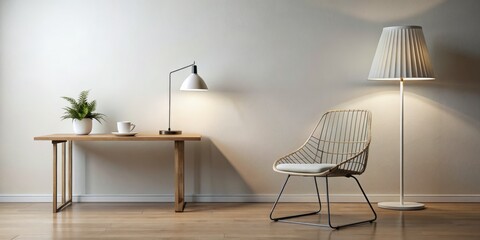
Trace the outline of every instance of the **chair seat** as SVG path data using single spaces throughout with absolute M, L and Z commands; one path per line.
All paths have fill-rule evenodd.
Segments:
M 276 167 L 277 170 L 289 172 L 306 173 L 320 173 L 328 170 L 336 166 L 336 164 L 328 164 L 324 163 L 326 164 L 278 164 Z

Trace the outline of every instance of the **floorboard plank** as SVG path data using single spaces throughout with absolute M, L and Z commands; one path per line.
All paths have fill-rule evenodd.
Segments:
M 43 239 L 207 239 L 211 240 L 220 239 L 240 240 L 245 239 L 353 239 L 357 240 L 368 239 L 480 239 L 480 203 L 429 203 L 427 209 L 419 211 L 395 211 L 376 208 L 378 219 L 373 225 L 368 223 L 336 230 L 269 221 L 268 217 L 272 204 L 266 203 L 189 203 L 184 213 L 176 213 L 172 211 L 172 204 L 168 203 L 78 203 L 57 214 L 51 213 L 51 203 L 0 203 L 0 240 Z M 370 217 L 370 213 L 363 203 L 333 203 L 332 208 L 334 221 L 340 223 Z M 308 211 L 318 207 L 313 203 L 281 203 L 278 214 L 289 214 L 299 211 Z M 302 220 L 318 223 L 326 223 L 327 217 L 323 214 L 305 217 Z

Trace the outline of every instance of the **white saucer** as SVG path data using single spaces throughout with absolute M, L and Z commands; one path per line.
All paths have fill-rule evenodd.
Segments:
M 121 133 L 118 132 L 113 132 L 111 133 L 117 136 L 135 136 L 138 132 Z

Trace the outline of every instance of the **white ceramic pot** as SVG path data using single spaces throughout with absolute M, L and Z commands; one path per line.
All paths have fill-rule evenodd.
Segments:
M 92 119 L 88 118 L 85 118 L 81 120 L 74 119 L 73 122 L 73 129 L 75 134 L 80 135 L 88 135 L 92 130 Z

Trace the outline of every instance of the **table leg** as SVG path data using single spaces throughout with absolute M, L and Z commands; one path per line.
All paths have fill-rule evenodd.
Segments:
M 53 149 L 53 173 L 52 171 L 53 179 L 53 193 L 52 195 L 53 213 L 57 213 L 68 206 L 72 204 L 72 145 L 71 141 L 68 142 L 69 146 L 69 153 L 68 157 L 69 165 L 68 175 L 69 181 L 69 200 L 66 199 L 66 141 L 62 140 L 58 141 L 52 141 Z M 62 197 L 61 195 L 62 203 L 58 208 L 58 201 L 57 197 L 58 195 L 57 170 L 57 166 L 58 162 L 57 155 L 58 145 L 60 142 L 62 145 L 62 163 L 61 161 L 62 189 L 61 188 Z
M 175 189 L 176 187 L 175 194 L 175 212 L 183 212 L 185 203 L 184 198 L 184 141 L 175 141 Z
M 62 172 L 62 204 L 66 202 L 66 165 L 66 144 L 64 141 L 62 144 L 62 160 L 61 164 Z
M 73 147 L 73 143 L 72 141 L 68 141 L 68 161 L 69 169 L 68 167 L 69 185 L 69 199 L 72 203 L 73 202 L 72 198 L 73 194 L 72 187 L 73 183 L 72 182 L 73 177 L 72 176 L 72 157 Z
M 52 175 L 53 173 L 53 197 L 52 201 L 53 205 L 53 213 L 56 213 L 57 211 L 57 142 L 52 142 L 53 148 L 53 170 Z

